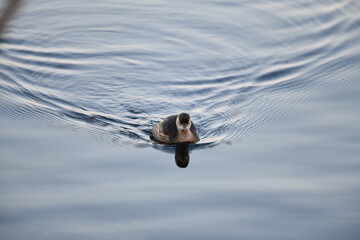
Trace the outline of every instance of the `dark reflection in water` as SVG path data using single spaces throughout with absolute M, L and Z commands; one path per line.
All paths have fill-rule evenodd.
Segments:
M 7 2 L 6 0 L 5 6 L 2 8 L 0 8 L 1 13 L 0 16 L 0 41 L 2 40 L 2 36 L 6 26 L 9 22 L 14 16 L 14 15 L 19 8 L 22 1 L 23 0 L 8 0 Z M 0 7 L 2 7 L 1 5 Z
M 166 153 L 174 155 L 176 165 L 180 168 L 185 168 L 189 165 L 190 157 L 190 150 L 194 150 L 200 147 L 194 144 L 187 144 L 183 143 L 185 144 L 176 144 L 172 145 L 164 144 L 155 144 L 154 143 L 153 148 L 161 151 Z
M 189 152 L 189 148 L 188 144 L 179 144 L 176 146 L 175 153 L 175 161 L 177 166 L 181 168 L 185 168 L 188 166 L 190 159 Z

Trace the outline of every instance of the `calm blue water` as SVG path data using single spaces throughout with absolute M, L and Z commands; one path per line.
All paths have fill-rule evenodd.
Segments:
M 0 239 L 275 239 L 327 239 L 356 240 L 360 235 L 360 18 L 360 4 L 357 0 L 319 1 L 155 1 L 55 1 L 33 0 L 23 2 L 3 32 L 0 46 Z M 153 143 L 149 137 L 151 126 L 164 117 L 186 111 L 199 129 L 201 141 L 185 150 Z M 190 160 L 186 168 L 179 168 L 174 155 L 189 154 Z M 3 15 L 6 1 L 0 0 Z

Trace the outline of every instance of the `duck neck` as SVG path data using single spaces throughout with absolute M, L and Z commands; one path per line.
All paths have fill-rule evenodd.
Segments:
M 185 129 L 179 129 L 178 127 L 178 134 L 181 135 L 186 135 L 190 133 L 190 130 L 188 129 L 183 130 Z

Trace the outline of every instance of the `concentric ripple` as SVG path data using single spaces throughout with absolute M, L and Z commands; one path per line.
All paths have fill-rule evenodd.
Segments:
M 181 2 L 161 1 L 101 1 L 97 2 L 49 1 L 35 0 L 25 4 L 10 27 L 0 46 L 0 92 L 3 100 L 11 101 L 29 112 L 40 112 L 44 121 L 55 117 L 63 124 L 101 134 L 120 145 L 125 143 L 142 144 L 152 143 L 149 138 L 151 126 L 166 116 L 188 111 L 199 129 L 201 137 L 200 146 L 211 146 L 222 142 L 233 141 L 265 129 L 280 120 L 271 114 L 285 92 L 302 92 L 305 86 L 327 84 L 316 81 L 314 70 L 336 62 L 347 61 L 358 56 L 350 50 L 359 45 L 359 5 L 354 1 L 285 1 L 273 3 L 266 1 L 246 1 L 241 4 L 213 1 L 207 4 L 197 1 Z M 289 99 L 282 99 L 281 104 L 289 104 Z M 344 66 L 332 64 L 340 68 Z

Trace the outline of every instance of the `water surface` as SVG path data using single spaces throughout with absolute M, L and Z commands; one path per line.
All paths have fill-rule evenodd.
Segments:
M 0 44 L 0 237 L 6 239 L 275 239 L 356 239 L 359 234 L 360 213 L 359 209 L 360 137 L 360 84 L 359 80 L 360 46 L 360 7 L 358 1 L 148 1 L 51 1 L 24 1 L 7 27 Z M 149 137 L 151 126 L 164 117 L 184 111 L 190 113 L 200 132 L 201 142 L 189 147 L 190 161 L 185 169 L 176 167 L 175 162 L 176 147 L 154 144 Z

